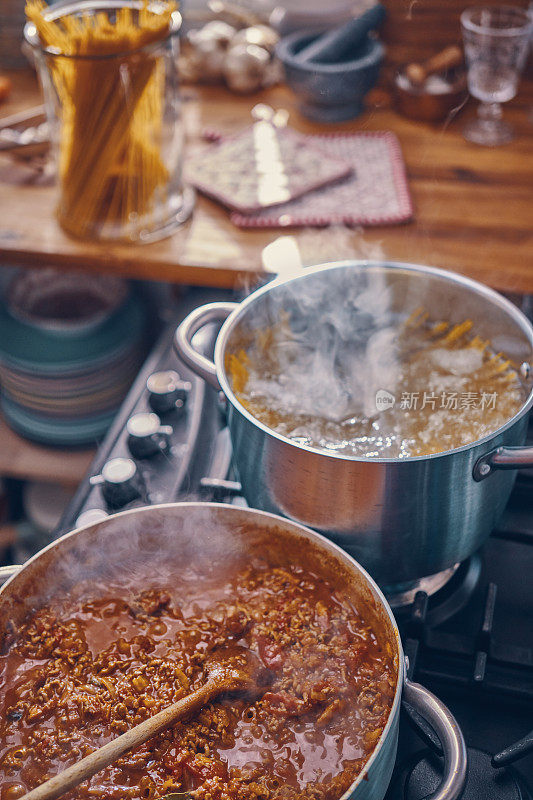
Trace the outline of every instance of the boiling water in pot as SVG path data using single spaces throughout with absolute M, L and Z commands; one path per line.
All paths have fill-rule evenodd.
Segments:
M 410 314 L 394 314 L 379 306 L 383 300 L 370 294 L 348 310 L 344 324 L 351 328 L 351 336 L 342 335 L 343 322 L 337 311 L 334 323 L 327 320 L 328 310 L 312 328 L 308 324 L 300 331 L 286 313 L 278 323 L 257 332 L 253 340 L 227 356 L 226 365 L 235 394 L 244 406 L 262 423 L 296 442 L 349 456 L 404 458 L 446 451 L 477 440 L 495 431 L 518 412 L 525 400 L 525 394 L 513 364 L 477 335 L 470 319 L 458 325 L 428 319 L 428 314 L 420 307 Z

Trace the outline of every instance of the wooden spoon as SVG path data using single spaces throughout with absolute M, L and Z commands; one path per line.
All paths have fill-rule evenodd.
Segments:
M 26 794 L 21 800 L 54 800 L 75 787 L 118 759 L 125 753 L 140 745 L 166 728 L 172 723 L 197 711 L 223 692 L 236 692 L 257 693 L 268 681 L 269 673 L 257 656 L 249 650 L 241 646 L 236 645 L 216 651 L 206 662 L 207 681 L 203 686 L 95 751 L 78 762 Z

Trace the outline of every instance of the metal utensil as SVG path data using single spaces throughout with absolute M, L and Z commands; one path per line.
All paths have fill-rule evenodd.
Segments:
M 44 153 L 48 150 L 50 139 L 50 129 L 45 117 L 45 108 L 41 105 L 11 115 L 0 120 L 0 152 L 5 152 L 26 158 L 31 158 Z
M 206 669 L 208 678 L 205 684 L 187 696 L 181 699 L 90 754 L 78 762 L 26 794 L 21 800 L 54 800 L 64 794 L 120 758 L 123 754 L 137 747 L 175 722 L 199 710 L 223 692 L 236 692 L 255 693 L 261 685 L 266 685 L 268 672 L 255 654 L 243 647 L 235 645 L 214 653 L 207 662 Z

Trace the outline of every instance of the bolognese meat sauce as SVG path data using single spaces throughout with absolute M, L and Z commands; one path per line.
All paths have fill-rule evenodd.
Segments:
M 14 800 L 107 742 L 189 693 L 205 680 L 204 662 L 213 650 L 233 640 L 256 652 L 271 672 L 271 684 L 256 697 L 223 695 L 187 721 L 180 722 L 126 755 L 66 796 L 74 800 L 112 800 L 156 798 L 171 792 L 193 791 L 198 800 L 338 799 L 360 773 L 385 727 L 395 693 L 396 667 L 391 645 L 378 640 L 364 613 L 322 578 L 298 565 L 278 567 L 259 557 L 228 570 L 213 569 L 201 574 L 191 566 L 178 572 L 164 565 L 141 586 L 127 574 L 118 575 L 116 582 L 78 584 L 66 599 L 52 600 L 6 637 L 0 663 L 0 800 Z

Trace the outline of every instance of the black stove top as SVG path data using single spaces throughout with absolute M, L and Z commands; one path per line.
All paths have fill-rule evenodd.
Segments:
M 480 553 L 459 567 L 449 582 L 432 596 L 418 591 L 411 606 L 395 609 L 409 663 L 409 677 L 427 686 L 448 705 L 463 731 L 469 754 L 468 780 L 463 800 L 533 800 L 533 735 L 518 744 L 533 727 L 533 473 L 520 473 L 505 516 Z M 202 499 L 245 504 L 230 473 L 231 449 L 219 395 L 179 364 L 171 346 L 174 329 L 189 308 L 184 308 L 163 333 L 132 388 L 86 477 L 65 513 L 58 533 L 115 511 L 142 505 L 189 499 Z M 439 744 L 431 728 L 404 703 L 397 763 L 386 800 L 422 800 L 437 787 L 442 766 Z M 196 344 L 209 351 L 216 335 L 216 328 L 199 332 Z
M 411 609 L 398 614 L 405 652 L 409 660 L 408 675 L 429 688 L 451 709 L 463 732 L 469 751 L 469 779 L 463 798 L 504 800 L 511 798 L 533 800 L 533 735 L 529 737 L 530 754 L 516 747 L 508 753 L 503 752 L 531 732 L 533 716 L 533 623 L 532 619 L 533 587 L 530 577 L 533 566 L 533 507 L 530 511 L 531 535 L 517 538 L 510 526 L 517 497 L 512 497 L 508 513 L 476 559 L 479 571 L 476 585 L 459 611 L 441 623 L 432 621 L 432 613 L 438 606 L 438 600 L 419 592 Z M 420 719 L 412 719 L 413 713 L 404 707 L 404 722 L 396 770 L 386 800 L 404 799 L 420 800 L 434 788 L 440 764 L 431 732 L 419 730 Z M 498 754 L 499 769 L 490 762 Z M 424 748 L 424 737 L 431 744 Z

